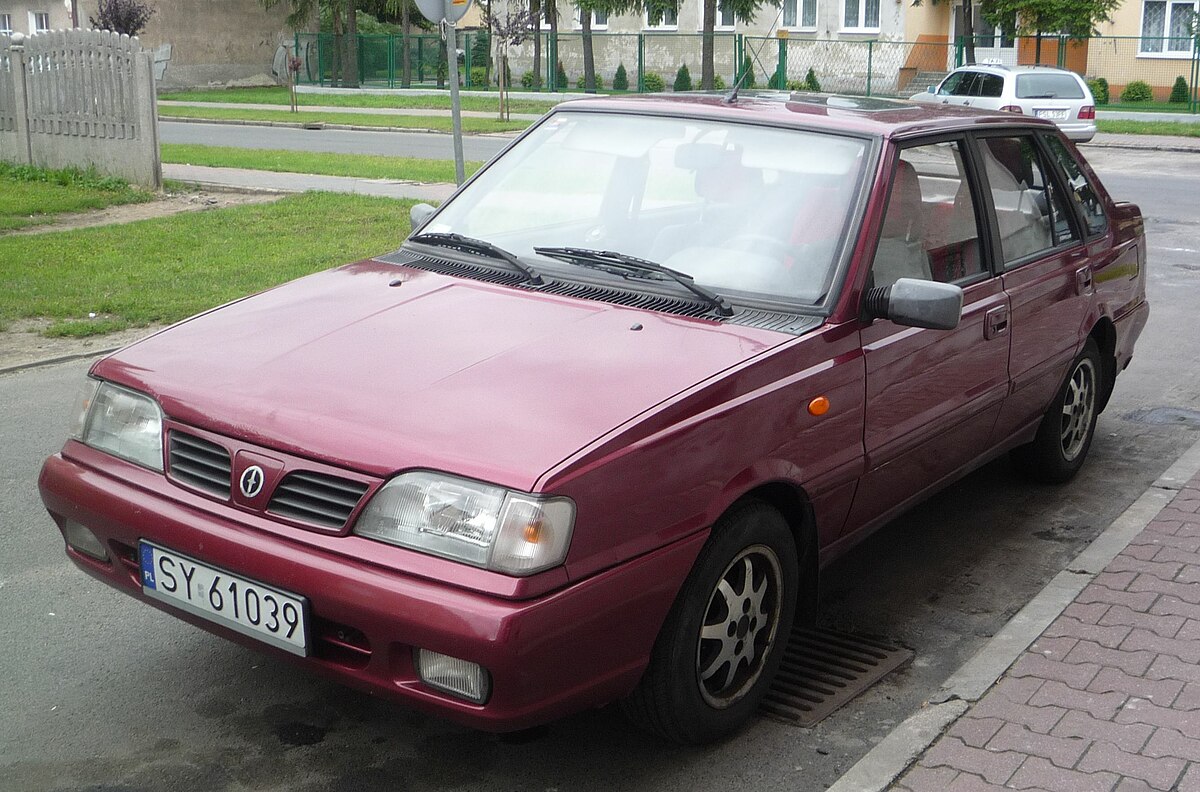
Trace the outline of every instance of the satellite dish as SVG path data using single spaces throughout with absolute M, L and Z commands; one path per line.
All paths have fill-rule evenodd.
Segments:
M 447 22 L 456 23 L 464 17 L 471 5 L 471 0 L 415 0 L 418 9 L 425 18 L 438 25 L 444 18 Z

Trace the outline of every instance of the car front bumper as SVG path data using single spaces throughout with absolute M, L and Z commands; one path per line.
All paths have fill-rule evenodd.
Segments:
M 230 508 L 228 516 L 192 502 L 164 477 L 73 443 L 45 463 L 38 483 L 43 501 L 61 531 L 68 520 L 84 525 L 98 537 L 110 558 L 101 562 L 67 545 L 68 556 L 85 572 L 120 590 L 206 630 L 303 665 L 350 685 L 480 729 L 499 732 L 521 729 L 621 698 L 638 682 L 667 611 L 707 535 L 694 535 L 591 577 L 524 601 L 498 597 L 382 566 L 252 529 Z M 136 549 L 144 538 L 216 567 L 308 598 L 310 617 L 310 656 L 300 658 L 143 595 Z M 474 704 L 428 686 L 418 678 L 412 654 L 418 647 L 478 663 L 490 673 L 491 696 L 484 704 Z

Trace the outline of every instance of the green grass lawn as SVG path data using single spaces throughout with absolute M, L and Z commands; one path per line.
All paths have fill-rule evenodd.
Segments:
M 1189 103 L 1149 102 L 1139 102 L 1129 103 L 1113 102 L 1106 105 L 1098 105 L 1096 110 L 1105 111 L 1141 112 L 1152 113 L 1189 113 Z
M 451 109 L 449 95 L 319 94 L 297 93 L 298 105 L 317 106 L 411 109 Z M 267 88 L 214 89 L 173 92 L 161 94 L 159 98 L 166 100 L 183 101 L 289 105 L 288 90 L 283 87 Z M 498 95 L 494 93 L 482 96 L 463 93 L 461 97 L 462 110 L 485 112 L 498 112 Z M 552 100 L 510 99 L 510 113 L 545 113 L 558 102 Z
M 1159 121 L 1123 120 L 1097 120 L 1097 128 L 1099 132 L 1112 133 L 1156 135 L 1192 137 L 1200 137 L 1200 123 Z
M 163 162 L 219 167 L 245 168 L 281 172 L 290 172 L 368 178 L 451 183 L 455 181 L 454 161 L 355 154 L 342 154 L 285 150 L 268 150 L 183 144 L 161 144 Z M 472 175 L 482 163 L 467 162 L 466 167 L 467 175 Z
M 51 222 L 56 214 L 98 209 L 113 205 L 148 201 L 154 198 L 153 193 L 131 187 L 125 182 L 78 170 L 50 171 L 0 162 L 0 232 Z
M 294 114 L 288 110 L 264 110 L 208 107 L 166 107 L 160 106 L 158 110 L 160 118 L 181 117 L 221 120 L 242 120 L 299 123 L 320 122 L 343 125 L 423 129 L 446 132 L 452 131 L 451 117 L 388 115 L 372 115 L 340 112 L 336 114 L 302 111 Z M 467 133 L 502 132 L 524 130 L 531 122 L 468 117 L 462 119 L 462 130 Z
M 371 197 L 325 193 L 306 193 L 270 203 L 188 213 L 120 225 L 0 239 L 0 323 L 21 318 L 47 317 L 55 321 L 46 332 L 51 335 L 95 335 L 127 327 L 176 321 L 208 308 L 306 274 L 394 249 L 410 230 L 408 211 L 413 202 Z M 87 320 L 90 311 L 99 315 L 100 320 Z

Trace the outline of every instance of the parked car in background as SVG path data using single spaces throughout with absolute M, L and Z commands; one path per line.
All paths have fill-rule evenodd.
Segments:
M 1089 142 L 1096 133 L 1094 98 L 1084 79 L 1072 71 L 1049 66 L 1014 66 L 976 64 L 954 69 L 940 84 L 912 97 L 916 102 L 951 104 L 1017 113 L 1054 121 L 1072 141 Z
M 765 93 L 590 99 L 559 105 L 440 207 L 413 207 L 414 231 L 399 250 L 292 282 L 186 320 L 94 363 L 82 391 L 70 440 L 45 463 L 38 485 L 73 563 L 105 583 L 201 627 L 366 690 L 485 730 L 515 730 L 619 700 L 637 722 L 675 741 L 711 742 L 742 726 L 773 682 L 792 625 L 813 618 L 821 569 L 895 516 L 988 460 L 1011 451 L 1020 470 L 1041 481 L 1066 482 L 1082 467 L 1103 409 L 1147 319 L 1144 228 L 1138 206 L 1114 201 L 1054 124 L 1031 117 L 876 99 Z

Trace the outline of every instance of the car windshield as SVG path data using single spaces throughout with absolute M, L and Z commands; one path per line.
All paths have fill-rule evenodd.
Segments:
M 1018 98 L 1045 98 L 1078 99 L 1084 98 L 1082 86 L 1074 77 L 1068 74 L 1039 73 L 1018 75 L 1016 85 L 1016 94 Z
M 839 253 L 847 237 L 852 206 L 862 186 L 869 143 L 861 138 L 761 126 L 659 116 L 562 111 L 547 119 L 484 171 L 425 226 L 421 232 L 456 233 L 493 243 L 523 258 L 530 257 L 543 271 L 572 265 L 538 255 L 533 248 L 567 247 L 611 251 L 666 265 L 727 296 L 818 303 L 829 290 Z

